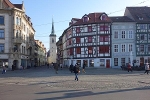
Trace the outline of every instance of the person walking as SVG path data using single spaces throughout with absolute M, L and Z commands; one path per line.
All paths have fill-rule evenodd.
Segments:
M 83 64 L 82 71 L 83 73 L 87 73 L 85 71 L 86 63 L 84 62 Z
M 75 79 L 76 80 L 78 81 L 79 80 L 78 75 L 79 72 L 80 74 L 79 65 L 77 63 L 74 67 Z
M 4 66 L 3 65 L 2 74 L 5 74 L 6 72 L 6 67 Z
M 132 73 L 132 68 L 129 62 L 128 67 L 128 72 L 131 71 Z
M 147 62 L 145 66 L 145 70 L 144 75 L 145 73 L 149 74 L 149 68 L 150 70 L 149 65 Z
M 71 72 L 72 74 L 73 71 L 73 66 L 72 62 L 69 69 Z
M 58 64 L 57 63 L 53 63 L 54 69 L 55 69 L 55 73 L 58 74 Z

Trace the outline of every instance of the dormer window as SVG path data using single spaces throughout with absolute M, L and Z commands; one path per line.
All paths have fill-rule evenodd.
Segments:
M 84 15 L 82 19 L 83 19 L 83 22 L 88 22 L 89 21 L 89 17 L 86 15 Z
M 107 15 L 106 14 L 102 14 L 104 15 L 100 16 L 100 19 L 103 20 L 107 20 Z
M 137 15 L 137 16 L 139 20 L 143 20 L 143 17 L 141 15 Z

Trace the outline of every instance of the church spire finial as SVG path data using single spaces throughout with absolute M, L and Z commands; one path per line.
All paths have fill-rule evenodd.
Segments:
M 50 36 L 56 36 L 55 33 L 54 29 L 54 25 L 53 18 L 52 19 L 52 27 Z

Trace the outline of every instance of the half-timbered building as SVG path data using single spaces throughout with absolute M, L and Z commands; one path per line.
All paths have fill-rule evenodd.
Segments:
M 150 7 L 144 6 L 146 7 L 126 7 L 126 9 L 124 15 L 127 16 L 128 16 L 136 22 L 136 57 L 137 55 L 136 59 L 136 63 L 141 66 L 145 66 L 143 65 L 148 62 L 149 64 L 150 62 Z
M 90 67 L 98 67 L 109 68 L 111 64 L 111 24 L 111 20 L 107 15 L 106 13 L 88 13 L 90 14 L 85 14 L 81 19 L 73 18 L 69 24 L 69 26 L 64 32 L 62 36 L 63 38 L 63 50 L 64 64 L 69 66 L 72 62 L 74 64 L 76 63 L 80 64 L 82 67 L 83 62 L 86 62 L 87 66 Z

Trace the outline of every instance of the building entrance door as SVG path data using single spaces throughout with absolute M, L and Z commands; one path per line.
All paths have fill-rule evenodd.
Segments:
M 144 66 L 144 57 L 141 57 L 140 60 L 140 66 Z
M 110 59 L 107 59 L 106 62 L 106 68 L 110 68 Z

